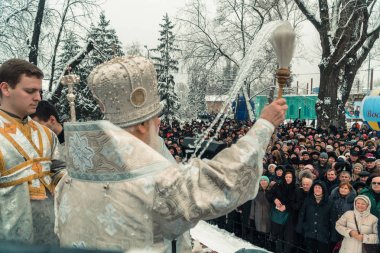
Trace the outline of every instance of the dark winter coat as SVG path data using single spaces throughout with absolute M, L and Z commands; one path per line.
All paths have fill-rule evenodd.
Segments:
M 270 222 L 271 204 L 266 197 L 267 190 L 263 190 L 260 186 L 260 188 L 256 197 L 252 202 L 250 217 L 250 219 L 254 220 L 255 224 L 255 227 L 257 231 L 265 233 L 269 233 L 270 231 Z
M 330 195 L 333 189 L 337 187 L 339 185 L 339 181 L 337 177 L 334 181 L 328 181 L 327 178 L 324 178 L 323 182 L 325 183 L 327 189 L 328 195 Z
M 339 193 L 339 187 L 336 187 L 331 193 L 329 198 L 333 203 L 335 209 L 336 215 L 334 222 L 334 225 L 338 219 L 347 211 L 355 209 L 354 208 L 354 200 L 356 196 L 356 192 L 353 188 L 350 192 L 347 197 L 342 197 Z M 332 231 L 331 240 L 332 242 L 336 242 L 342 239 L 338 232 L 334 229 Z
M 297 202 L 296 195 L 297 187 L 295 182 L 296 180 L 295 176 L 294 171 L 290 171 L 293 176 L 293 180 L 291 184 L 286 184 L 285 177 L 286 173 L 285 171 L 282 177 L 282 183 L 277 183 L 273 186 L 271 190 L 267 192 L 266 196 L 268 200 L 271 205 L 271 208 L 275 206 L 274 201 L 276 198 L 280 200 L 282 204 L 286 206 L 286 210 L 289 214 L 288 221 L 286 222 L 287 228 L 291 227 L 291 230 L 295 230 L 296 219 L 297 209 L 296 211 L 297 206 Z M 271 232 L 276 232 L 275 230 Z
M 296 194 L 296 201 L 295 210 L 297 211 L 297 215 L 298 213 L 302 207 L 303 204 L 309 195 L 309 192 L 305 192 L 302 188 L 298 188 L 300 189 L 297 189 Z M 297 216 L 298 218 L 298 215 Z
M 296 222 L 296 216 L 297 212 L 295 206 L 296 208 L 296 193 L 297 187 L 295 182 L 296 180 L 294 170 L 289 170 L 293 176 L 293 181 L 289 184 L 286 183 L 285 176 L 288 171 L 284 172 L 283 176 L 282 183 L 274 185 L 272 189 L 266 194 L 268 200 L 272 208 L 276 207 L 275 206 L 274 201 L 276 198 L 280 200 L 282 204 L 286 206 L 286 212 L 289 213 L 287 221 L 282 225 L 275 223 L 272 220 L 270 231 L 272 236 L 277 240 L 284 240 L 288 245 L 292 245 L 294 242 L 294 238 Z
M 328 170 L 329 169 L 331 168 L 330 164 L 326 163 L 325 165 L 321 165 L 318 161 L 318 163 L 315 167 L 319 174 L 318 178 L 319 180 L 323 180 L 325 177 Z
M 273 205 L 274 205 L 274 201 L 276 198 L 280 200 L 282 204 L 286 206 L 288 211 L 292 211 L 296 198 L 295 199 L 296 183 L 296 178 L 293 170 L 291 172 L 293 176 L 293 180 L 291 184 L 290 185 L 286 184 L 285 178 L 286 172 L 284 172 L 280 180 L 280 183 L 276 183 L 272 188 L 266 195 L 269 202 Z
M 238 208 L 240 211 L 241 209 L 241 221 L 243 226 L 249 227 L 249 223 L 251 208 L 253 200 L 249 200 Z
M 367 171 L 370 172 L 370 176 L 380 176 L 380 168 L 379 168 L 375 166 L 374 168 L 370 170 L 370 169 L 367 168 Z
M 332 202 L 328 198 L 327 191 L 326 187 L 324 183 L 320 181 L 315 181 L 310 191 L 310 195 L 305 200 L 299 213 L 297 228 L 297 233 L 303 234 L 306 239 L 313 239 L 326 244 L 330 242 L 331 233 L 335 226 L 334 222 L 336 215 L 334 207 Z M 314 195 L 314 186 L 318 184 L 318 185 L 322 186 L 323 196 L 322 200 L 318 204 Z
M 354 200 L 356 196 L 356 192 L 354 189 L 350 191 L 350 192 L 347 197 L 342 197 L 339 193 L 339 187 L 336 187 L 331 193 L 329 199 L 334 203 L 335 211 L 336 209 L 337 219 L 339 219 L 346 211 L 351 210 L 355 209 L 354 208 Z

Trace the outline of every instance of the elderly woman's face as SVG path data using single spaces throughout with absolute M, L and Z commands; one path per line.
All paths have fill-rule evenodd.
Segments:
M 359 166 L 355 166 L 357 167 L 354 167 L 354 169 L 353 173 L 356 175 L 358 175 L 362 170 Z
M 355 203 L 356 210 L 360 212 L 362 212 L 366 210 L 367 210 L 368 206 L 368 204 L 362 199 L 357 199 Z

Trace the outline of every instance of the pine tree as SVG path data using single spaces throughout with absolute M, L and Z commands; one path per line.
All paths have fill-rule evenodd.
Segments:
M 101 13 L 97 26 L 92 25 L 87 39 L 92 39 L 95 43 L 96 50 L 93 50 L 81 63 L 76 69 L 71 69 L 70 73 L 79 75 L 80 79 L 80 83 L 74 86 L 74 90 L 76 95 L 75 105 L 76 103 L 76 116 L 78 121 L 95 120 L 101 119 L 103 117 L 100 109 L 87 85 L 87 78 L 91 71 L 98 65 L 115 57 L 124 55 L 121 44 L 116 34 L 115 30 L 110 27 L 110 21 L 106 19 L 104 13 Z M 65 64 L 80 51 L 77 40 L 73 34 L 68 34 L 68 36 L 64 43 L 62 50 L 62 54 L 60 55 L 58 65 L 65 69 Z M 68 102 L 66 98 L 67 92 L 67 88 L 65 87 L 62 92 L 62 96 L 56 106 L 62 118 L 69 119 L 70 111 Z
M 76 116 L 78 121 L 93 120 L 101 118 L 102 115 L 99 107 L 95 101 L 94 101 L 93 97 L 86 84 L 87 71 L 84 72 L 82 67 L 80 66 L 75 69 L 70 69 L 70 74 L 74 74 L 79 75 L 80 79 L 80 83 L 74 86 L 74 90 L 76 97 L 75 101 L 76 107 Z M 63 41 L 62 51 L 58 58 L 59 59 L 57 63 L 58 69 L 63 70 L 71 67 L 66 65 L 81 49 L 78 42 L 77 38 L 73 32 L 69 32 L 66 37 Z M 55 105 L 59 114 L 61 121 L 70 121 L 70 109 L 69 104 L 67 98 L 67 86 L 63 87 L 61 96 L 58 101 Z
M 59 70 L 63 70 L 67 67 L 66 65 L 69 60 L 77 54 L 80 50 L 79 42 L 76 35 L 72 32 L 70 31 L 63 40 L 63 45 L 61 49 L 61 53 L 58 55 L 57 68 Z M 56 72 L 56 76 L 57 75 L 55 79 L 59 77 L 60 73 Z
M 158 85 L 158 89 L 162 102 L 164 106 L 164 119 L 171 121 L 173 118 L 177 118 L 176 114 L 180 106 L 178 102 L 178 97 L 175 91 L 175 83 L 173 75 L 172 76 L 173 71 L 178 71 L 178 61 L 174 57 L 175 52 L 179 51 L 175 44 L 175 35 L 173 34 L 173 30 L 174 26 L 170 20 L 168 14 L 166 14 L 163 19 L 163 24 L 160 24 L 160 28 L 161 27 L 159 40 L 160 42 L 157 48 L 152 51 L 159 53 L 158 54 L 159 56 L 151 58 L 154 60 L 157 73 Z
M 79 43 L 77 38 L 73 32 L 69 32 L 63 40 L 63 44 L 61 48 L 61 53 L 58 55 L 57 68 L 58 71 L 55 72 L 56 76 L 54 79 L 58 79 L 61 72 L 66 70 L 70 66 L 66 66 L 70 59 L 78 53 L 80 49 Z M 59 99 L 55 106 L 58 112 L 61 121 L 70 121 L 70 113 L 69 104 L 67 98 L 67 87 L 65 86 L 62 90 L 62 95 Z M 71 73 L 75 74 L 76 70 Z
M 102 12 L 98 23 L 96 27 L 92 25 L 90 31 L 89 38 L 95 41 L 96 49 L 97 50 L 93 50 L 89 58 L 88 65 L 94 67 L 117 56 L 123 56 L 124 54 L 121 43 L 114 29 L 110 27 L 110 21 L 106 19 L 104 12 Z M 90 71 L 93 69 L 92 67 Z

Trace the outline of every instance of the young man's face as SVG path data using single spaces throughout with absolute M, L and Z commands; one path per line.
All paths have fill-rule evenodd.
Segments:
M 8 85 L 2 85 L 2 100 L 4 100 L 4 105 L 8 108 L 3 108 L 10 112 L 15 114 L 21 118 L 22 118 L 35 112 L 39 101 L 41 100 L 42 80 L 38 78 L 33 76 L 29 77 L 23 74 L 18 84 L 13 89 Z

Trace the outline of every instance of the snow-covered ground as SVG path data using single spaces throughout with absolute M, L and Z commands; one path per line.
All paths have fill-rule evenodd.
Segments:
M 206 246 L 213 251 L 220 253 L 234 253 L 241 249 L 254 249 L 259 250 L 256 252 L 269 252 L 269 251 L 251 244 L 249 242 L 245 241 L 226 231 L 218 228 L 217 226 L 211 225 L 204 221 L 200 221 L 194 228 L 190 230 L 191 237 Z M 202 252 L 201 250 L 197 252 Z

